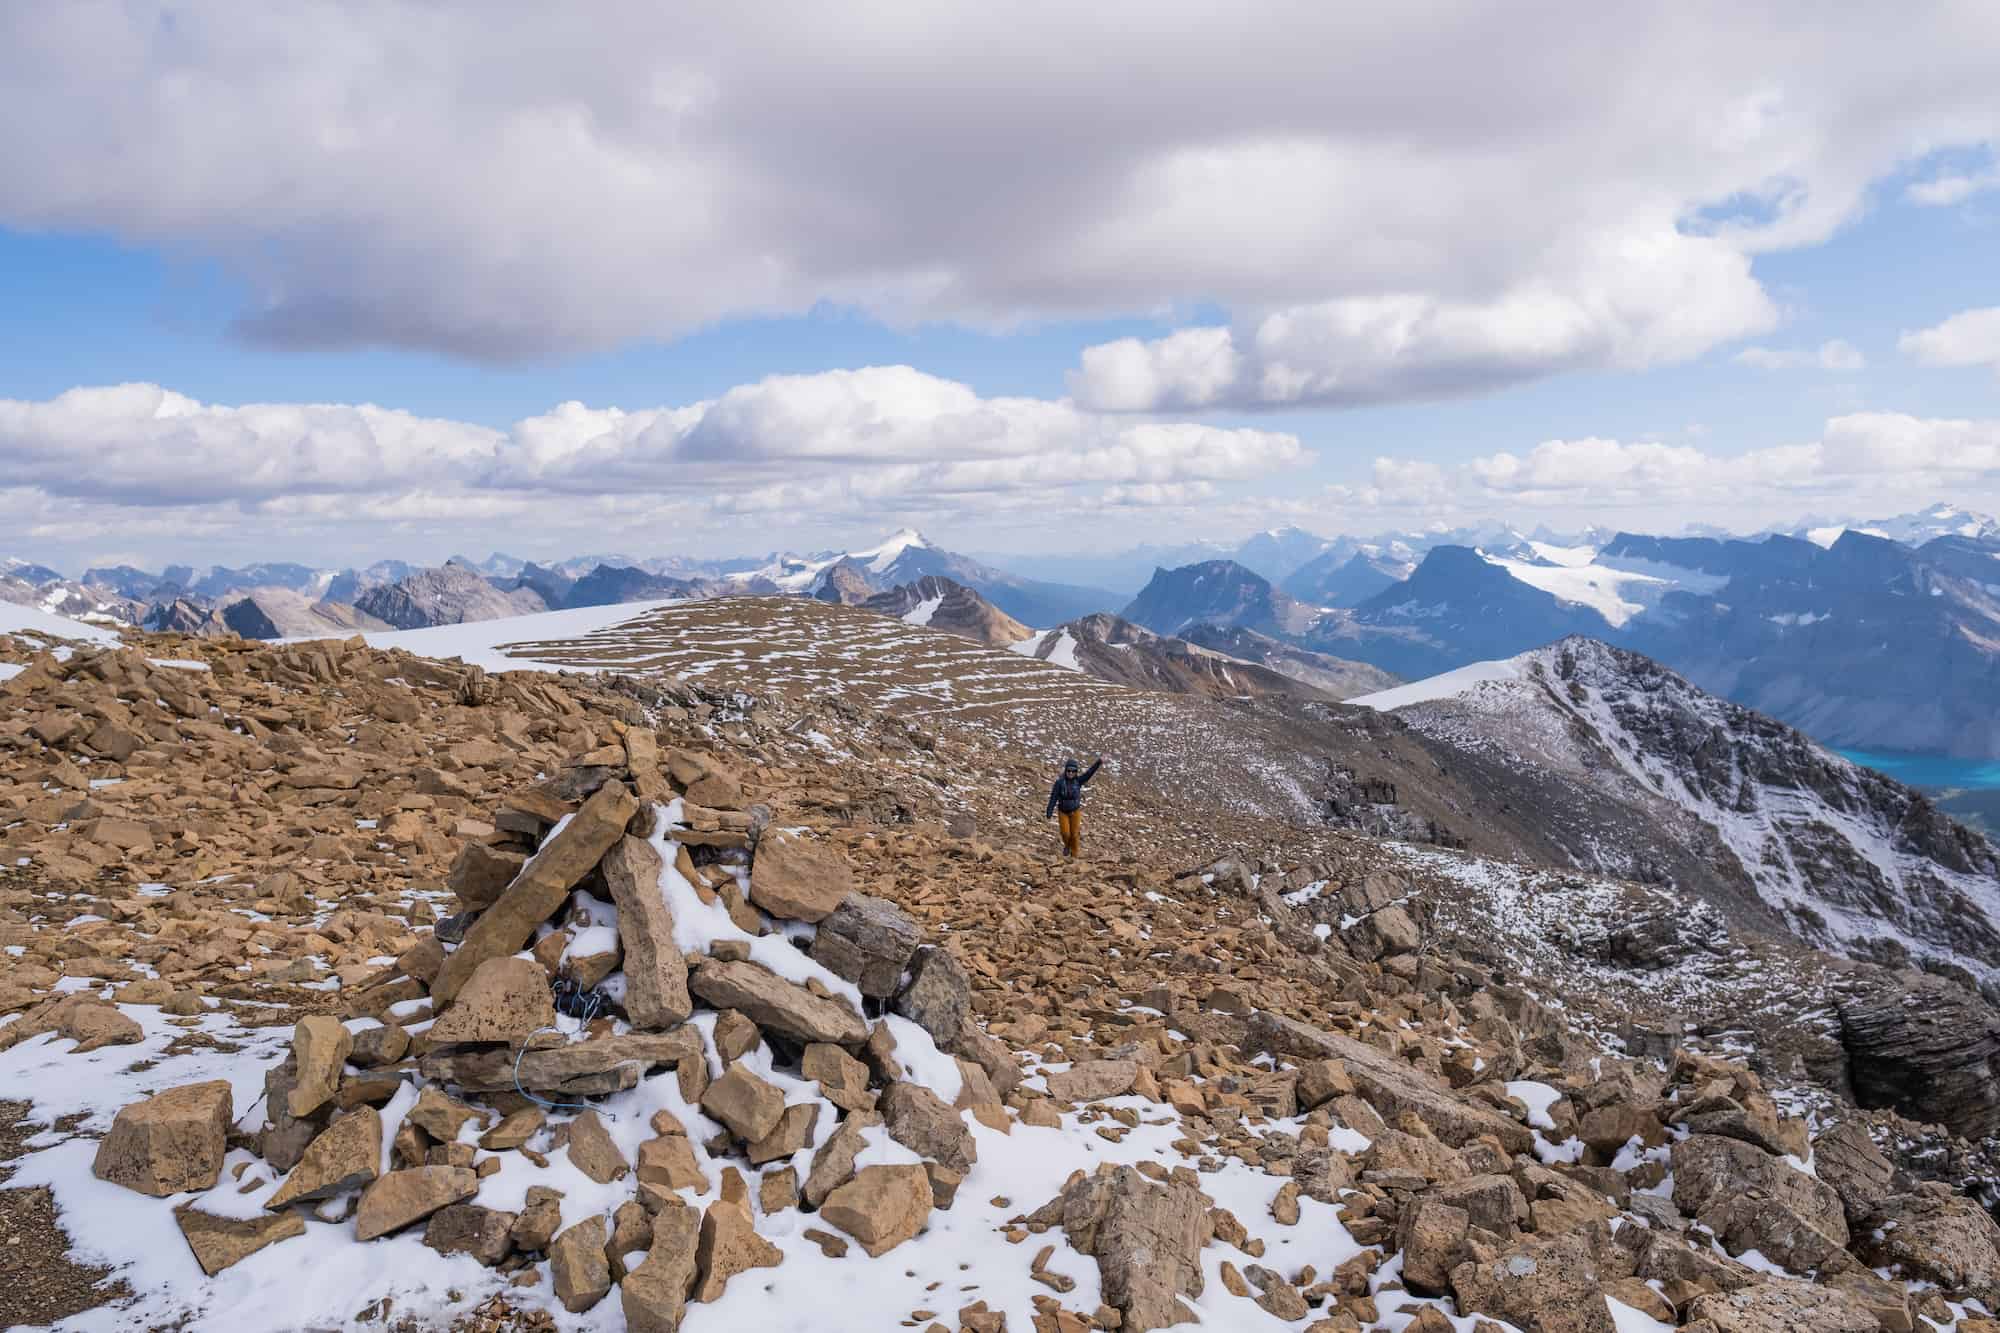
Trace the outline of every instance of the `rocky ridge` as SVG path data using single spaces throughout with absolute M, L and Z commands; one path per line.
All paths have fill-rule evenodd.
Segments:
M 840 1318 L 792 1282 L 908 1290 L 896 1320 L 918 1328 L 1155 1329 L 1194 1315 L 1224 1327 L 1613 1329 L 1915 1328 L 1917 1319 L 1979 1333 L 2000 1233 L 1967 1195 L 1977 1149 L 1945 1132 L 1853 1107 L 1764 1052 L 1756 1029 L 1675 1030 L 1638 983 L 1746 948 L 1723 922 L 1644 924 L 1659 890 L 1577 876 L 1518 893 L 1527 905 L 1578 921 L 1576 894 L 1600 896 L 1607 928 L 1538 954 L 1540 928 L 1476 909 L 1448 873 L 1499 875 L 1490 863 L 1248 817 L 1229 826 L 1236 853 L 1215 859 L 1216 832 L 1182 828 L 1199 792 L 1125 797 L 1131 829 L 1105 831 L 1081 866 L 1046 860 L 989 793 L 1018 761 L 882 712 L 666 680 L 486 673 L 360 646 L 153 640 L 140 650 L 15 651 L 1 741 L 8 869 L 1 1070 L 95 1068 L 147 1096 L 74 1124 L 18 1168 L 76 1157 L 142 1207 L 169 1212 L 211 1301 L 289 1252 L 382 1254 L 343 1312 L 424 1327 L 574 1327 L 607 1301 L 632 1328 L 723 1327 L 750 1308 Z M 1773 959 L 1834 974 L 1829 988 L 1887 973 L 1800 950 Z M 934 1269 L 923 1256 L 962 1233 L 969 1270 Z M 837 761 L 799 733 L 805 718 L 844 747 Z M 560 1011 L 593 990 L 614 1003 L 588 1018 Z M 54 1122 L 69 1082 L 33 1081 Z

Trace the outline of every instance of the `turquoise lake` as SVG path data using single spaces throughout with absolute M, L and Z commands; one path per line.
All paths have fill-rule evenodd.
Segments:
M 1930 789 L 1958 788 L 1972 790 L 2000 790 L 2000 761 L 1988 759 L 1964 759 L 1932 754 L 1854 750 L 1838 750 L 1840 754 L 1851 761 L 1874 769 L 1909 785 Z

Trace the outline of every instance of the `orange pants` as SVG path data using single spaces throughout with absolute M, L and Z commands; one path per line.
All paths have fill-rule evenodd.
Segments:
M 1065 849 L 1065 854 L 1073 859 L 1080 854 L 1081 810 L 1076 811 L 1058 811 L 1056 816 L 1060 835 Z

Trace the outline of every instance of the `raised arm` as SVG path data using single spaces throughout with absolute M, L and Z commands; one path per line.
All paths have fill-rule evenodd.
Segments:
M 1101 766 L 1102 760 L 1099 756 L 1080 776 L 1079 783 L 1088 783 Z

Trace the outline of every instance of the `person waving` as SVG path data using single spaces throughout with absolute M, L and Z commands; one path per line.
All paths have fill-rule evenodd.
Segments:
M 1057 817 L 1059 831 L 1067 857 L 1074 858 L 1080 855 L 1081 807 L 1084 787 L 1098 771 L 1102 762 L 1101 757 L 1092 761 L 1087 770 L 1081 770 L 1078 761 L 1073 758 L 1066 760 L 1061 773 L 1052 786 L 1045 816 Z

